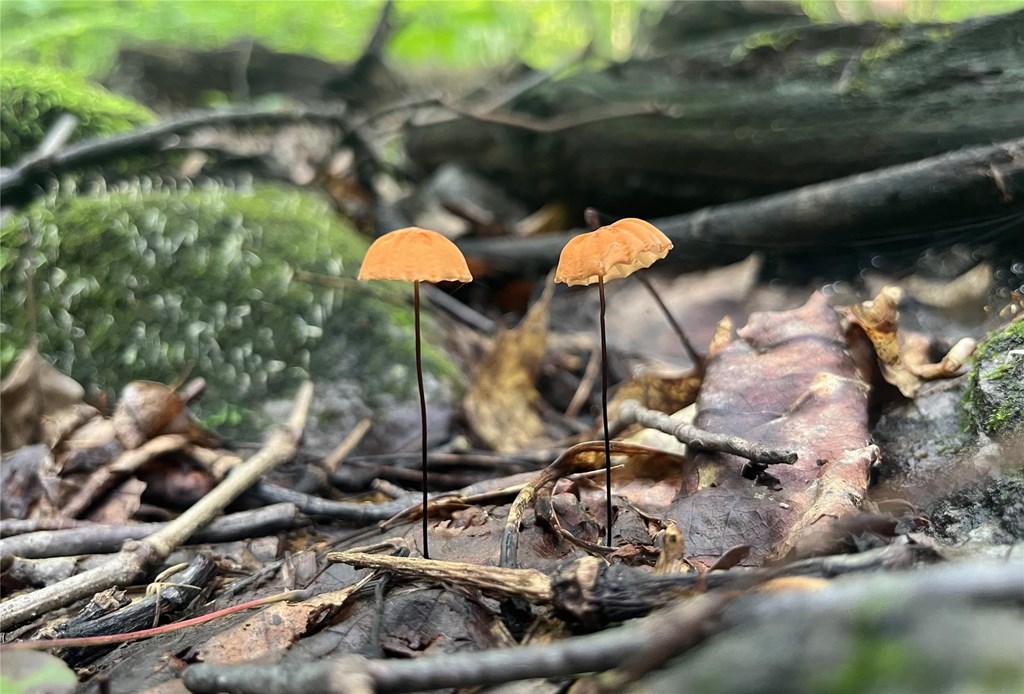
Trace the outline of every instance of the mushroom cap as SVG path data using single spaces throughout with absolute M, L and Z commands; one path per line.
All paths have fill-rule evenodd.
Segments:
M 393 280 L 437 282 L 442 281 L 471 282 L 472 277 L 465 258 L 456 245 L 440 233 L 416 227 L 409 227 L 390 232 L 377 238 L 367 250 L 358 275 L 358 280 Z
M 646 221 L 635 218 L 626 218 L 588 233 L 581 234 L 571 239 L 562 249 L 554 280 L 569 285 L 590 285 L 602 278 L 606 281 L 626 277 L 638 270 L 648 267 L 656 261 L 665 257 L 673 247 L 672 242 L 658 229 Z

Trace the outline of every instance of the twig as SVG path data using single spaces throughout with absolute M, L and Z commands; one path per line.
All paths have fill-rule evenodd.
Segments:
M 337 447 L 322 461 L 322 466 L 329 475 L 335 472 L 338 466 L 346 459 L 362 440 L 371 427 L 372 423 L 369 418 L 362 419 Z
M 414 495 L 409 495 L 400 499 L 379 504 L 360 502 L 335 501 L 278 486 L 265 481 L 260 481 L 254 486 L 253 493 L 264 501 L 274 503 L 286 503 L 293 504 L 306 514 L 325 517 L 361 525 L 384 521 L 405 509 Z M 416 499 L 421 495 L 415 494 Z
M 171 551 L 186 540 L 267 472 L 294 455 L 306 421 L 312 394 L 312 383 L 306 382 L 300 387 L 287 427 L 272 432 L 265 447 L 231 472 L 225 480 L 176 519 L 160 530 L 140 542 L 131 542 L 119 553 L 100 566 L 28 594 L 12 598 L 0 604 L 0 630 L 4 630 L 114 586 L 130 585 L 164 560 Z
M 481 590 L 489 595 L 522 598 L 536 604 L 549 604 L 553 597 L 550 578 L 542 572 L 531 569 L 512 569 L 482 566 L 461 562 L 409 558 L 354 552 L 332 552 L 327 555 L 327 561 L 344 563 L 359 567 L 373 568 L 408 577 L 426 578 Z
M 199 111 L 187 113 L 172 120 L 111 137 L 84 140 L 57 152 L 40 156 L 33 154 L 21 160 L 16 166 L 0 174 L 0 196 L 12 198 L 30 191 L 31 187 L 48 177 L 55 177 L 73 170 L 130 155 L 153 154 L 178 146 L 182 136 L 200 127 L 276 125 L 298 122 L 320 122 L 341 127 L 347 130 L 344 104 L 307 105 L 301 108 L 271 109 L 251 108 L 211 111 Z
M 486 335 L 492 336 L 497 333 L 496 322 L 455 298 L 441 289 L 429 284 L 424 286 L 426 296 L 429 301 L 462 323 Z
M 33 519 L 6 519 L 0 520 L 0 538 L 7 538 L 24 534 L 46 531 L 61 530 L 96 525 L 89 521 L 61 518 L 35 518 Z
M 652 297 L 664 317 L 678 338 L 696 370 L 702 375 L 704 371 L 704 360 L 695 349 L 683 330 L 650 281 L 644 273 L 636 273 L 636 278 L 642 284 Z
M 514 568 L 517 564 L 517 557 L 519 529 L 528 504 L 535 499 L 540 488 L 566 475 L 579 465 L 577 458 L 582 452 L 605 451 L 605 441 L 590 441 L 577 444 L 563 452 L 558 458 L 523 487 L 510 507 L 503 531 L 500 550 L 500 566 Z M 610 447 L 612 452 L 628 454 L 649 454 L 657 450 L 644 446 L 611 440 Z M 662 450 L 657 453 L 665 454 Z M 607 523 L 611 524 L 610 517 Z
M 636 401 L 630 400 L 623 403 L 619 408 L 617 424 L 637 424 L 660 431 L 675 437 L 679 441 L 694 449 L 727 453 L 741 457 L 759 465 L 794 464 L 798 458 L 795 452 L 771 448 L 750 442 L 740 437 L 723 435 L 702 430 L 689 424 L 681 423 L 664 413 L 645 408 Z
M 140 540 L 166 527 L 167 523 L 141 523 L 137 524 L 109 525 L 90 524 L 80 527 L 32 532 L 0 540 L 0 557 L 41 558 L 117 552 L 126 540 Z M 189 540 L 193 543 L 224 542 L 270 534 L 293 527 L 304 522 L 296 505 L 289 503 L 282 503 L 257 509 L 223 516 L 212 521 Z
M 85 637 L 13 642 L 0 646 L 0 651 L 17 650 L 42 650 L 54 648 L 85 647 L 116 644 L 170 633 L 219 619 L 234 613 L 283 601 L 303 600 L 309 597 L 308 590 L 293 590 L 242 603 L 201 616 L 158 627 L 119 634 Z
M 180 450 L 189 444 L 189 438 L 183 435 L 172 434 L 154 437 L 137 448 L 124 451 L 110 464 L 99 469 L 90 476 L 86 482 L 64 506 L 61 510 L 67 517 L 76 518 L 87 510 L 104 494 L 148 462 L 162 455 Z
M 564 413 L 566 417 L 576 417 L 590 396 L 592 392 L 597 376 L 600 372 L 601 364 L 601 352 L 596 349 L 591 351 L 591 355 L 585 368 L 578 387 Z
M 79 124 L 78 118 L 71 113 L 63 113 L 58 118 L 32 155 L 41 158 L 48 157 L 66 144 Z

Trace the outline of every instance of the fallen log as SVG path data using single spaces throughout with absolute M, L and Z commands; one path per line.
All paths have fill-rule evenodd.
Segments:
M 991 145 L 963 149 L 918 161 L 805 187 L 752 200 L 710 207 L 653 221 L 682 252 L 671 253 L 666 260 L 686 263 L 695 267 L 723 264 L 757 251 L 804 253 L 817 249 L 826 252 L 857 250 L 867 253 L 917 246 L 939 246 L 961 240 L 970 242 L 1005 241 L 1024 254 L 1024 137 Z M 524 238 L 473 238 L 458 242 L 467 257 L 485 261 L 498 270 L 545 272 L 556 264 L 560 250 L 576 232 Z
M 690 15 L 678 19 L 670 8 L 638 43 L 646 52 L 600 71 L 585 70 L 537 84 L 496 110 L 424 113 L 407 131 L 406 144 L 411 160 L 428 172 L 446 164 L 458 164 L 500 185 L 515 196 L 537 206 L 558 198 L 573 208 L 594 205 L 620 216 L 657 216 L 764 195 L 1024 135 L 1024 90 L 1019 76 L 1024 70 L 1024 56 L 1017 42 L 1024 29 L 1024 11 L 948 24 L 817 24 L 802 16 L 779 14 L 779 3 L 679 3 Z M 686 31 L 711 13 L 723 15 L 698 32 Z

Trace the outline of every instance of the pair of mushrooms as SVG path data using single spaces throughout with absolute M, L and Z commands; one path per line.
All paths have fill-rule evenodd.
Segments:
M 600 301 L 600 335 L 602 359 L 602 406 L 604 427 L 607 545 L 612 545 L 612 507 L 609 427 L 607 413 L 608 374 L 605 315 L 605 281 L 624 278 L 666 256 L 673 246 L 670 240 L 650 223 L 639 219 L 628 218 L 575 237 L 568 242 L 561 252 L 554 280 L 571 286 L 598 284 Z M 421 415 L 421 435 L 423 510 L 422 514 L 423 556 L 429 559 L 427 505 L 427 440 L 426 407 L 422 369 L 420 314 L 420 282 L 471 282 L 472 277 L 465 258 L 457 246 L 440 233 L 415 227 L 410 227 L 390 232 L 376 239 L 367 251 L 358 276 L 358 280 L 389 280 L 412 281 L 414 285 L 415 341 L 415 356 Z

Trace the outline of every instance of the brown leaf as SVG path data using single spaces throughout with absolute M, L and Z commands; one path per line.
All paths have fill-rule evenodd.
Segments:
M 123 390 L 112 418 L 117 437 L 127 449 L 136 448 L 157 435 L 168 433 L 188 433 L 188 413 L 181 397 L 171 388 L 163 384 L 147 381 L 135 381 L 127 385 Z
M 51 440 L 50 432 L 79 407 L 84 407 L 84 389 L 76 381 L 60 372 L 41 356 L 34 347 L 28 347 L 20 356 L 8 377 L 0 386 L 0 408 L 4 412 L 0 422 L 0 449 L 7 451 L 32 443 Z
M 499 452 L 512 452 L 537 443 L 544 436 L 545 428 L 536 406 L 540 396 L 534 384 L 540 369 L 547 338 L 548 309 L 553 291 L 553 284 L 548 283 L 541 297 L 529 310 L 519 326 L 500 335 L 494 342 L 475 376 L 464 401 L 464 408 L 468 423 L 478 437 L 490 447 Z
M 792 311 L 755 313 L 734 338 L 721 335 L 707 364 L 705 382 L 698 400 L 697 426 L 709 431 L 737 435 L 760 444 L 797 451 L 797 464 L 772 466 L 767 472 L 778 480 L 762 477 L 759 484 L 740 475 L 745 461 L 725 454 L 697 453 L 691 477 L 668 515 L 682 527 L 692 558 L 707 566 L 734 545 L 747 544 L 753 548 L 745 564 L 758 564 L 770 555 L 787 552 L 805 532 L 811 532 L 835 517 L 855 512 L 864 494 L 876 449 L 869 444 L 866 385 L 858 379 L 836 316 L 825 297 L 816 292 L 805 305 Z
M 141 497 L 146 488 L 146 483 L 134 478 L 128 478 L 104 497 L 103 501 L 91 510 L 88 516 L 88 520 L 101 524 L 123 524 L 130 520 L 139 509 L 141 505 Z
M 700 387 L 701 379 L 694 371 L 676 372 L 661 371 L 650 368 L 641 368 L 630 378 L 615 388 L 608 405 L 610 421 L 615 421 L 620 404 L 629 400 L 635 400 L 645 407 L 662 412 L 676 412 L 695 402 Z
M 204 662 L 235 663 L 274 660 L 317 625 L 325 615 L 335 612 L 373 575 L 368 573 L 365 577 L 353 584 L 342 589 L 321 594 L 304 601 L 295 603 L 277 602 L 254 614 L 247 619 L 213 636 L 197 649 L 196 658 Z

